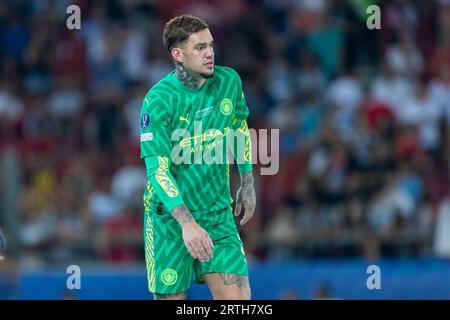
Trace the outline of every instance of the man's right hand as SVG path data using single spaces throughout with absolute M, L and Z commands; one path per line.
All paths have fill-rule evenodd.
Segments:
M 194 259 L 196 258 L 203 262 L 210 260 L 213 256 L 212 249 L 214 245 L 210 237 L 206 231 L 199 225 L 195 221 L 192 215 L 188 209 L 185 205 L 180 205 L 173 209 L 171 213 L 175 220 L 181 225 L 182 229 L 182 236 L 185 244 L 189 252 Z
M 202 262 L 206 262 L 213 258 L 213 254 L 212 249 L 214 246 L 212 241 L 210 237 L 206 231 L 199 225 L 194 221 L 193 221 L 182 224 L 182 234 L 184 242 L 189 252 L 193 258 L 197 258 Z

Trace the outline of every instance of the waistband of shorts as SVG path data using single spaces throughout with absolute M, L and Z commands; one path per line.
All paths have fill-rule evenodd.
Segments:
M 194 217 L 195 219 L 205 217 L 210 217 L 213 215 L 218 215 L 224 213 L 229 210 L 232 210 L 231 205 L 229 205 L 225 207 L 217 210 L 209 211 L 198 211 L 190 210 L 190 212 Z M 154 201 L 150 201 L 150 210 L 155 213 L 161 215 L 170 215 L 170 212 L 166 209 L 162 203 Z

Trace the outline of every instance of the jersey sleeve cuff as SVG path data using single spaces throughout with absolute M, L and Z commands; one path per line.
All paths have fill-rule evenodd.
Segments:
M 253 167 L 252 163 L 248 163 L 244 164 L 238 165 L 238 170 L 240 174 L 246 173 L 252 171 Z
M 181 198 L 180 196 L 179 199 L 176 199 L 166 204 L 165 205 L 169 213 L 170 213 L 177 207 L 185 204 Z

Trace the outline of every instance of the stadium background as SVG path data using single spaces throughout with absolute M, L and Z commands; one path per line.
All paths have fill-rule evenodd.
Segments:
M 154 83 L 173 68 L 160 40 L 164 23 L 177 14 L 190 13 L 206 19 L 216 41 L 216 64 L 234 67 L 241 76 L 250 113 L 250 128 L 280 129 L 280 170 L 276 176 L 259 176 L 259 165 L 255 166 L 257 208 L 252 222 L 240 229 L 248 256 L 254 299 L 305 299 L 328 298 L 351 299 L 449 299 L 450 291 L 450 1 L 307 0 L 287 1 L 230 0 L 226 1 L 163 0 L 59 1 L 0 1 L 0 226 L 7 239 L 6 259 L 0 262 L 0 299 L 151 299 L 146 290 L 142 232 L 142 192 L 146 181 L 144 165 L 139 158 L 139 111 L 143 96 Z M 66 290 L 66 267 L 79 264 L 82 274 L 81 290 Z M 368 30 L 365 9 L 372 3 L 381 6 L 381 30 Z M 81 30 L 66 29 L 67 7 L 76 3 L 81 9 Z M 381 267 L 381 290 L 367 289 L 367 266 L 374 264 Z M 206 288 L 193 285 L 189 298 L 209 298 Z M 239 178 L 234 167 L 232 177 L 235 191 Z

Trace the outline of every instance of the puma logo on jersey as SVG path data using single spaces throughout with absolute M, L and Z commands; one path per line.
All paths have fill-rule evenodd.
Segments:
M 188 121 L 189 115 L 188 113 L 187 116 L 185 118 L 181 116 L 179 116 L 179 120 L 182 121 L 184 121 L 188 124 L 190 124 L 189 119 Z

